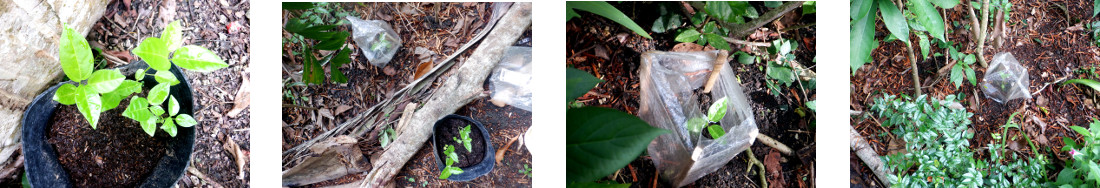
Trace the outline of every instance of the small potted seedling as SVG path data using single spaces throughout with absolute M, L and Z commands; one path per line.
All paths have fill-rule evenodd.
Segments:
M 132 52 L 146 61 L 136 61 L 116 68 L 94 70 L 93 52 L 84 38 L 66 25 L 61 36 L 59 58 L 63 73 L 68 80 L 52 87 L 37 96 L 23 115 L 23 149 L 26 160 L 25 167 L 29 184 L 41 187 L 170 187 L 181 177 L 188 165 L 194 142 L 194 126 L 199 123 L 191 116 L 194 103 L 189 82 L 179 68 L 207 72 L 227 67 L 221 58 L 206 48 L 191 45 L 183 46 L 180 23 L 176 21 L 169 24 L 159 38 L 154 37 L 145 39 Z M 155 134 L 158 126 L 167 134 Z M 125 103 L 125 110 L 117 108 Z
M 709 106 L 706 117 L 697 117 L 690 119 L 686 122 L 687 126 L 686 126 L 693 135 L 698 134 L 702 137 L 710 139 L 716 139 L 726 134 L 725 131 L 721 125 L 720 121 L 724 118 L 727 112 L 728 98 L 724 97 Z
M 433 134 L 432 138 L 434 153 L 440 172 L 439 179 L 447 179 L 453 181 L 468 181 L 486 174 L 493 169 L 494 165 L 495 156 L 493 155 L 494 149 L 488 132 L 481 123 L 468 117 L 452 114 L 444 117 L 436 122 L 433 128 Z

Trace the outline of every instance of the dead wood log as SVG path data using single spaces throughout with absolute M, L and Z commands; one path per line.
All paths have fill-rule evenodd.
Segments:
M 879 180 L 886 187 L 890 187 L 891 183 L 887 175 L 892 173 L 890 169 L 886 168 L 880 157 L 861 135 L 860 133 L 850 126 L 850 146 L 851 150 L 856 152 L 857 156 L 870 168 Z

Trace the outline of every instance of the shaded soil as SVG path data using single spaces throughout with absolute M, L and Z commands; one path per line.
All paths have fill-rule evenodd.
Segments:
M 69 175 L 74 186 L 81 187 L 134 187 L 146 179 L 163 156 L 168 152 L 167 143 L 171 138 L 168 134 L 158 128 L 155 136 L 151 137 L 142 130 L 138 122 L 129 119 L 120 115 L 130 100 L 125 100 L 119 107 L 102 113 L 96 130 L 92 128 L 74 105 L 60 105 L 51 119 L 48 140 L 57 152 L 59 162 Z
M 640 92 L 638 70 L 641 63 L 640 54 L 652 50 L 671 51 L 676 44 L 674 32 L 658 33 L 649 33 L 654 39 L 647 39 L 638 35 L 616 23 L 594 14 L 577 11 L 582 16 L 566 22 L 567 65 L 588 72 L 606 81 L 576 100 L 586 106 L 598 106 L 612 108 L 636 115 L 639 103 L 638 99 Z M 752 107 L 756 122 L 761 134 L 771 136 L 795 150 L 800 156 L 782 156 L 783 160 L 775 160 L 765 164 L 769 169 L 766 174 L 772 186 L 813 187 L 814 171 L 816 162 L 814 125 L 812 111 L 804 116 L 796 112 L 805 102 L 816 99 L 816 90 L 810 89 L 803 91 L 796 84 L 780 89 L 781 93 L 770 93 L 762 63 L 747 65 L 731 61 L 729 65 L 737 75 Z M 769 32 L 758 29 L 757 33 L 772 33 L 760 37 L 750 36 L 746 40 L 754 42 L 770 42 L 781 36 L 798 44 L 799 48 L 793 52 L 801 64 L 812 69 L 817 64 L 812 61 L 816 54 L 816 29 L 812 26 L 781 32 L 776 32 L 780 26 L 789 27 L 811 24 L 816 22 L 814 15 L 802 15 L 792 12 L 764 26 Z M 758 174 L 746 172 L 748 158 L 743 154 L 739 154 L 723 166 L 686 187 L 760 187 Z M 622 183 L 632 183 L 631 187 L 647 187 L 670 186 L 659 180 L 656 168 L 647 154 L 643 154 L 628 165 L 604 180 Z M 643 28 L 650 28 L 657 17 L 658 4 L 651 2 L 610 3 L 623 12 Z M 774 149 L 762 144 L 755 144 L 751 147 L 757 159 L 763 161 Z M 752 2 L 753 6 L 762 14 L 768 10 L 761 2 Z M 749 51 L 749 47 L 731 44 L 735 51 Z
M 1034 94 L 1032 99 L 1009 101 L 1003 104 L 990 100 L 976 87 L 967 83 L 957 89 L 946 74 L 938 74 L 936 70 L 951 64 L 942 57 L 922 60 L 918 64 L 923 90 L 928 95 L 938 98 L 953 94 L 966 95 L 960 102 L 973 114 L 971 128 L 975 135 L 971 141 L 971 149 L 976 151 L 992 141 L 991 133 L 999 133 L 1011 114 L 1019 111 L 1015 119 L 1023 129 L 1011 129 L 1006 138 L 1029 136 L 1040 149 L 1033 152 L 1024 141 L 1009 144 L 1010 152 L 1026 156 L 1047 155 L 1055 168 L 1048 170 L 1048 177 L 1052 178 L 1070 159 L 1068 153 L 1056 151 L 1066 145 L 1061 141 L 1064 136 L 1080 142 L 1079 135 L 1070 131 L 1069 126 L 1085 126 L 1098 115 L 1095 93 L 1079 85 L 1060 85 L 1060 81 L 1079 78 L 1098 79 L 1095 61 L 1100 60 L 1100 53 L 1089 36 L 1089 31 L 1073 28 L 1093 21 L 1090 2 L 1080 1 L 1054 2 L 1040 2 L 1013 0 L 1012 12 L 1006 19 L 1004 41 L 998 49 L 995 42 L 987 42 L 984 58 L 991 61 L 994 54 L 1001 52 L 1010 52 L 1028 69 L 1030 90 Z M 880 47 L 872 52 L 873 62 L 867 64 L 851 77 L 851 86 L 850 106 L 851 110 L 868 111 L 874 100 L 886 94 L 911 96 L 913 92 L 910 65 L 903 42 L 880 43 Z M 880 155 L 886 154 L 890 143 L 896 138 L 889 133 L 889 128 L 883 127 L 873 119 L 853 117 L 850 122 Z M 976 54 L 976 42 L 971 40 L 971 33 L 963 28 L 969 25 L 969 15 L 965 11 L 966 4 L 961 4 L 954 9 L 946 11 L 947 23 L 958 21 L 960 25 L 948 24 L 948 36 L 969 54 Z M 871 170 L 852 152 L 851 186 L 870 187 L 880 187 Z M 882 38 L 890 34 L 880 21 L 876 26 L 876 38 Z M 987 70 L 975 63 L 974 67 L 979 83 Z M 989 152 L 978 152 L 974 155 L 983 160 L 988 158 Z M 934 52 L 945 52 L 944 48 L 933 45 Z
M 337 5 L 362 19 L 375 19 L 388 21 L 404 42 L 386 67 L 371 66 L 351 39 L 347 41 L 352 50 L 352 61 L 339 69 L 350 80 L 345 84 L 337 84 L 327 81 L 320 85 L 307 86 L 301 83 L 302 58 L 283 53 L 283 103 L 282 150 L 286 150 L 311 139 L 360 114 L 416 79 L 415 74 L 419 66 L 442 61 L 475 36 L 488 22 L 491 16 L 491 3 L 341 3 Z M 524 147 L 519 147 L 522 140 L 515 142 L 503 157 L 497 159 L 504 163 L 496 166 L 489 174 L 467 182 L 455 182 L 438 179 L 439 174 L 430 143 L 425 143 L 395 176 L 396 187 L 530 187 L 530 178 L 518 171 L 526 164 L 530 164 L 531 156 Z M 531 113 L 511 106 L 499 107 L 491 105 L 487 97 L 477 99 L 458 110 L 455 114 L 467 116 L 481 121 L 489 132 L 494 148 L 500 150 L 513 137 L 521 136 L 531 124 Z M 383 152 L 375 130 L 365 138 L 360 138 L 359 146 L 364 155 L 375 157 Z M 365 174 L 354 174 L 335 179 L 303 187 L 321 187 L 362 181 Z M 396 124 L 404 109 L 396 109 L 382 120 L 386 126 Z M 459 67 L 478 45 L 474 45 L 455 58 L 453 67 Z M 529 29 L 515 45 L 532 46 L 531 33 Z M 300 51 L 300 45 L 284 42 L 283 52 Z M 404 102 L 423 103 L 428 95 L 414 94 L 413 100 Z M 299 161 L 289 160 L 284 157 L 283 170 L 295 165 Z M 416 53 L 418 46 L 431 53 Z M 346 26 L 340 26 L 338 30 L 351 30 Z M 456 145 L 456 151 L 462 151 L 461 146 Z M 283 38 L 289 37 L 289 33 L 284 32 Z M 284 10 L 284 18 L 290 15 Z M 451 74 L 448 70 L 443 76 Z
M 250 111 L 246 106 L 238 116 L 229 116 L 228 112 L 238 103 L 248 102 L 248 98 L 236 98 L 238 92 L 249 92 L 243 82 L 249 78 L 250 50 L 249 38 L 250 32 L 250 1 L 246 0 L 146 1 L 142 0 L 114 1 L 109 4 L 103 18 L 96 23 L 87 38 L 92 47 L 102 49 L 104 53 L 115 56 L 126 62 L 137 57 L 129 53 L 146 37 L 159 37 L 164 26 L 174 20 L 180 20 L 183 27 L 184 45 L 198 45 L 209 49 L 221 57 L 230 67 L 211 72 L 182 71 L 190 80 L 196 102 L 194 118 L 200 123 L 196 127 L 196 141 L 191 162 L 191 168 L 176 185 L 182 187 L 219 186 L 234 187 L 249 187 Z M 242 155 L 235 155 L 231 145 L 238 145 Z M 245 162 L 243 168 L 237 166 L 238 161 Z
M 485 147 L 484 136 L 476 126 L 469 122 L 459 119 L 446 119 L 443 125 L 436 129 L 434 133 L 437 143 L 432 147 L 435 147 L 437 152 L 435 156 L 446 156 L 443 151 L 444 151 L 447 144 L 456 147 L 454 152 L 458 154 L 459 160 L 453 165 L 457 167 L 469 167 L 475 165 L 483 160 L 485 156 Z M 468 151 L 462 142 L 456 142 L 451 138 L 456 138 L 461 139 L 460 132 L 466 125 L 470 125 L 470 132 L 468 135 L 471 139 L 471 147 Z M 441 158 L 440 161 L 446 161 L 445 158 Z

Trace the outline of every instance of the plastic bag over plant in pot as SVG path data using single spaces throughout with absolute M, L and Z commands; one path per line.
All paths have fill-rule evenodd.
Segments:
M 665 134 L 658 137 L 648 146 L 648 152 L 659 172 L 661 179 L 675 186 L 683 186 L 715 171 L 751 145 L 758 133 L 753 114 L 746 97 L 730 66 L 723 66 L 711 93 L 702 93 L 716 100 L 724 97 L 728 97 L 727 114 L 718 122 L 727 133 L 720 137 L 713 139 L 704 137 L 701 132 L 691 130 L 688 126 L 694 120 L 705 116 L 702 108 L 711 104 L 701 104 L 694 91 L 702 87 L 713 67 L 718 51 L 688 52 L 673 52 L 651 51 L 642 54 L 642 66 L 639 71 L 641 89 L 638 116 L 653 126 L 672 131 L 672 134 Z
M 364 20 L 351 16 L 346 17 L 352 27 L 353 31 L 352 36 L 357 46 L 362 50 L 363 54 L 371 64 L 377 67 L 384 67 L 392 58 L 396 52 L 402 45 L 401 39 L 388 23 L 380 20 Z
M 1010 100 L 1022 98 L 1027 99 L 1031 99 L 1031 94 L 1029 90 L 1029 79 L 1028 70 L 1020 64 L 1018 60 L 1010 53 L 1004 52 L 996 54 L 993 58 L 992 62 L 987 70 L 982 82 L 981 88 L 987 98 L 989 98 L 999 103 L 1003 103 Z
M 531 55 L 531 47 L 515 46 L 508 48 L 500 61 L 494 69 L 489 79 L 489 88 L 491 92 L 491 97 L 493 101 L 500 102 L 525 110 L 530 111 L 532 102 L 531 98 L 532 94 L 530 81 L 532 76 Z

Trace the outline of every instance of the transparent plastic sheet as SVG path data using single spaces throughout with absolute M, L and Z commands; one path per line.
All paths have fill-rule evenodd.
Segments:
M 517 46 L 509 47 L 500 61 L 494 69 L 489 79 L 489 89 L 491 92 L 491 99 L 495 101 L 503 102 L 507 104 L 524 110 L 531 111 L 532 98 L 531 85 L 530 83 L 532 75 L 531 56 L 532 52 L 531 47 Z
M 703 86 L 717 56 L 718 51 L 692 52 L 672 52 L 652 51 L 642 54 L 642 66 L 639 70 L 641 91 L 638 116 L 653 126 L 671 131 L 671 133 L 659 136 L 648 147 L 648 152 L 659 172 L 662 180 L 678 187 L 688 184 L 716 170 L 724 165 L 736 155 L 751 146 L 758 132 L 754 117 L 745 95 L 730 66 L 725 66 L 720 71 L 720 77 L 710 94 L 713 100 L 728 96 L 727 115 L 719 122 L 727 134 L 716 139 L 704 138 L 701 133 L 691 133 L 685 125 L 689 118 L 705 116 L 702 107 L 710 104 L 699 104 L 692 91 Z
M 402 44 L 401 39 L 388 23 L 380 20 L 363 20 L 353 16 L 346 17 L 352 27 L 353 33 L 352 32 L 353 39 L 362 51 L 364 56 L 367 58 L 371 65 L 378 67 L 385 67 Z
M 981 84 L 981 88 L 986 97 L 994 100 L 999 103 L 1003 103 L 1011 100 L 1023 98 L 1028 99 L 1032 98 L 1029 88 L 1029 79 L 1028 70 L 1020 64 L 1018 60 L 1010 53 L 1004 52 L 996 54 L 993 58 L 992 62 L 983 79 Z

